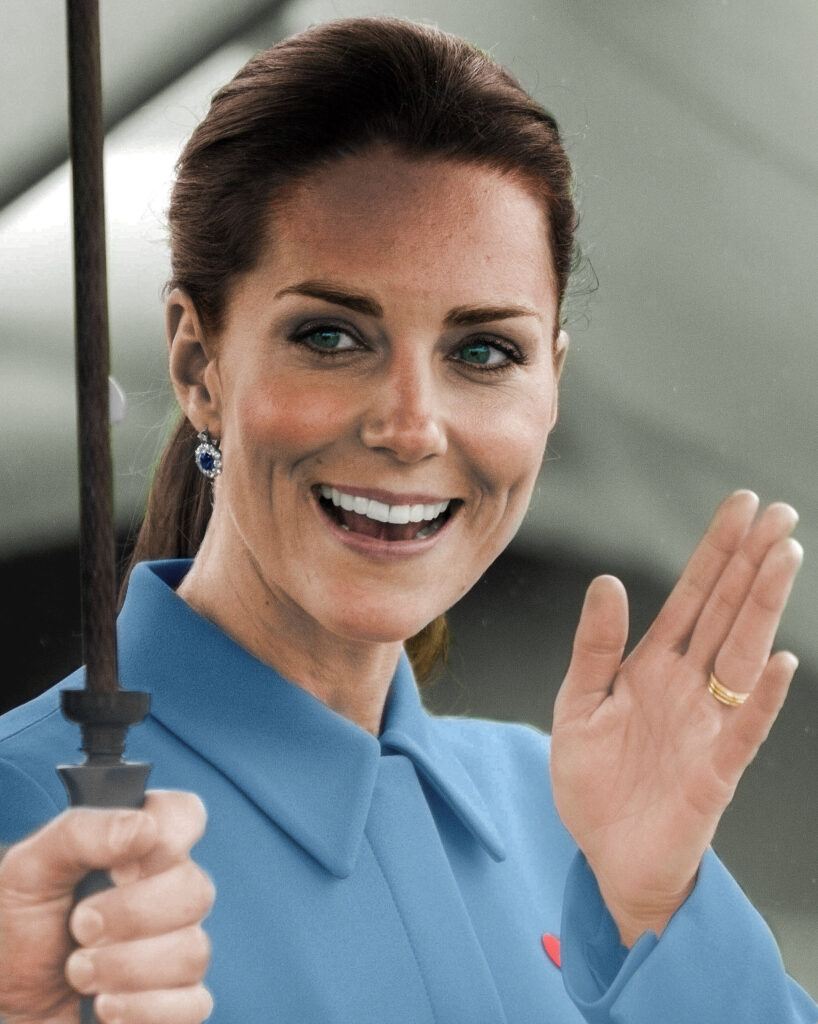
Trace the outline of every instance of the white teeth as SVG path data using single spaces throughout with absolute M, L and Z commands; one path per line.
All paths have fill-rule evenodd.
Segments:
M 344 493 L 328 485 L 321 485 L 319 489 L 320 496 L 326 500 L 331 500 L 334 505 L 347 511 L 351 511 L 382 523 L 404 524 L 435 520 L 450 505 L 450 498 L 436 504 L 391 505 L 371 499 Z M 421 528 L 416 536 L 420 537 L 428 535 L 425 528 Z
M 379 522 L 385 523 L 389 523 L 390 505 L 370 499 L 368 510 L 363 514 L 367 517 Z

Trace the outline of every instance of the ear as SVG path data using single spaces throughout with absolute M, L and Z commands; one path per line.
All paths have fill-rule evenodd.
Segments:
M 206 428 L 218 439 L 221 435 L 221 400 L 218 364 L 212 344 L 208 342 L 200 318 L 191 298 L 178 287 L 168 297 L 166 311 L 166 328 L 169 350 L 169 368 L 171 380 L 179 405 L 198 432 Z
M 554 344 L 553 355 L 556 385 L 559 384 L 568 350 L 570 339 L 566 331 L 561 329 Z M 558 396 L 558 385 L 554 392 L 554 404 L 550 429 L 553 429 L 558 417 L 558 409 L 559 405 Z
M 561 376 L 569 346 L 570 340 L 568 333 L 564 330 L 560 330 L 554 346 L 554 362 L 556 375 L 558 382 Z

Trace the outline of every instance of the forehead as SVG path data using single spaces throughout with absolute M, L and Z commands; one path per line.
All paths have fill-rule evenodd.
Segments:
M 443 160 L 409 159 L 385 148 L 331 163 L 298 183 L 276 207 L 259 269 L 275 278 L 276 286 L 309 277 L 332 278 L 373 288 L 428 296 L 443 292 L 456 305 L 454 293 L 464 302 L 491 299 L 526 302 L 544 309 L 557 306 L 546 214 L 541 202 L 509 176 L 483 166 Z

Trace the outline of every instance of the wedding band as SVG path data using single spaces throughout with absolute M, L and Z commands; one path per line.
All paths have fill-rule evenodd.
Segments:
M 708 684 L 708 689 L 710 693 L 716 700 L 725 705 L 731 707 L 737 707 L 742 705 L 750 695 L 749 691 L 742 693 L 733 691 L 722 685 L 713 672 L 711 672 Z

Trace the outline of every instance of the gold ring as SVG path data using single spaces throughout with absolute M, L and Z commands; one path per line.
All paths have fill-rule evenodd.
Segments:
M 749 691 L 743 693 L 733 691 L 722 685 L 713 672 L 711 672 L 708 684 L 708 689 L 711 695 L 722 704 L 731 707 L 737 707 L 742 705 L 750 695 Z

